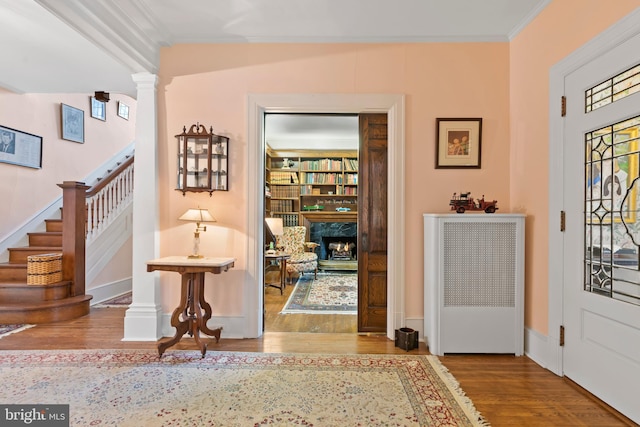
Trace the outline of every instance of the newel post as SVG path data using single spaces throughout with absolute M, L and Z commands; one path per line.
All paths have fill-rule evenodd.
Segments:
M 63 197 L 62 220 L 63 224 L 62 233 L 62 270 L 63 280 L 73 282 L 73 296 L 85 295 L 85 267 L 86 245 L 85 229 L 86 225 L 86 192 L 90 187 L 81 182 L 69 181 L 64 181 L 59 187 L 63 189 Z

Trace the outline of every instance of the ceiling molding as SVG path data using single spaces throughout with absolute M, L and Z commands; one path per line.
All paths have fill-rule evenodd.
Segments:
M 551 1 L 552 0 L 541 0 L 509 33 L 508 38 L 509 41 L 513 40 L 522 30 L 534 20 Z
M 125 10 L 118 7 L 115 2 L 99 2 L 79 0 L 68 0 L 63 2 L 56 0 L 36 0 L 39 4 L 86 38 L 102 49 L 115 59 L 130 69 L 132 73 L 143 72 L 156 73 L 158 68 L 160 43 L 156 41 L 141 29 L 156 29 L 155 24 L 145 16 L 142 10 L 132 5 Z M 155 37 L 160 32 L 155 31 Z

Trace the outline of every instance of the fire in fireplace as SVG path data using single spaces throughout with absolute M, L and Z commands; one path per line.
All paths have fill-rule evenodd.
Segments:
M 331 251 L 329 257 L 330 260 L 350 260 L 354 259 L 352 256 L 352 252 L 356 245 L 354 243 L 338 242 L 333 242 L 328 245 L 329 250 Z

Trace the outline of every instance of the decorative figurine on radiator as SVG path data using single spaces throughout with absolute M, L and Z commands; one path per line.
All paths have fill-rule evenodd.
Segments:
M 454 210 L 458 213 L 463 213 L 467 210 L 474 211 L 483 211 L 487 213 L 494 213 L 498 209 L 497 204 L 497 200 L 489 201 L 485 201 L 484 194 L 481 199 L 476 200 L 470 196 L 470 191 L 465 193 L 460 193 L 459 197 L 455 192 L 449 202 L 450 210 Z

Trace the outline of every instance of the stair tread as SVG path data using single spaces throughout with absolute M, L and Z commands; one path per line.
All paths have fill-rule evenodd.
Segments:
M 58 246 L 23 246 L 25 247 L 20 247 L 10 248 L 10 250 L 17 251 L 26 251 L 39 250 L 43 250 L 53 252 L 62 252 L 62 247 Z
M 33 235 L 53 235 L 60 236 L 62 235 L 62 231 L 40 231 L 36 232 L 30 232 L 26 234 Z
M 23 287 L 27 288 L 50 287 L 54 287 L 67 286 L 72 282 L 68 281 L 62 281 L 54 283 L 48 284 L 35 284 L 31 285 L 24 282 L 14 281 L 10 281 L 0 280 L 0 288 L 19 288 Z
M 34 310 L 51 307 L 58 307 L 62 306 L 75 304 L 79 302 L 87 301 L 93 299 L 92 295 L 85 295 L 87 294 L 55 300 L 43 301 L 35 302 L 31 302 L 27 304 L 13 303 L 10 305 L 0 305 L 0 313 L 4 311 L 30 310 Z

